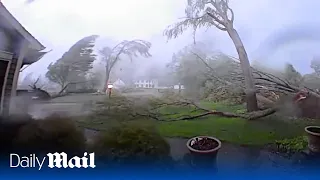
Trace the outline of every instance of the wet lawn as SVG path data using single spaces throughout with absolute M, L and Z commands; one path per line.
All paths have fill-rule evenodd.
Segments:
M 126 123 L 134 123 L 143 126 L 150 126 L 150 128 L 155 128 L 165 137 L 170 137 L 189 138 L 194 136 L 205 135 L 216 137 L 223 141 L 236 144 L 247 145 L 263 145 L 276 142 L 283 139 L 299 137 L 304 135 L 304 127 L 307 125 L 320 125 L 319 121 L 303 120 L 290 120 L 278 117 L 276 115 L 261 119 L 251 121 L 239 118 L 229 118 L 211 115 L 191 120 L 173 121 L 181 117 L 198 115 L 204 112 L 200 110 L 196 110 L 194 107 L 188 106 L 174 106 L 166 106 L 157 110 L 167 121 L 156 121 L 149 119 L 131 121 Z M 114 125 L 115 121 L 107 120 L 103 117 L 83 121 L 79 121 L 79 125 L 83 127 L 99 130 L 106 130 Z M 228 105 L 219 103 L 201 102 L 202 107 L 214 110 L 225 111 L 239 113 L 243 113 L 245 108 L 241 105 Z

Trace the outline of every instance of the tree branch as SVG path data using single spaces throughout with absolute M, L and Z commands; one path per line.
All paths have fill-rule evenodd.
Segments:
M 89 82 L 87 81 L 81 81 L 79 82 L 70 82 L 65 85 L 60 91 L 58 94 L 62 94 L 63 92 L 69 85 L 73 84 L 77 84 Z
M 225 25 L 225 23 L 220 20 L 214 15 L 208 12 L 207 11 L 207 15 L 211 16 L 210 17 L 214 19 L 214 21 L 212 23 L 214 26 L 220 30 L 225 31 L 227 31 L 227 29 Z M 222 27 L 219 25 L 220 24 L 224 27 Z

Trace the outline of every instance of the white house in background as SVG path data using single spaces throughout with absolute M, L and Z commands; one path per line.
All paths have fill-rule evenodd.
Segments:
M 183 89 L 181 90 L 185 89 L 183 85 L 175 85 L 174 84 L 173 89 Z M 180 86 L 180 87 L 179 88 L 179 86 Z
M 154 79 L 150 80 L 151 79 L 145 80 L 147 79 L 138 79 L 140 80 L 136 80 L 134 83 L 135 87 L 138 88 L 158 88 L 158 80 Z

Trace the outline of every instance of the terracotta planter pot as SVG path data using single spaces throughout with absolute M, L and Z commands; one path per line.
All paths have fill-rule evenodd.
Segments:
M 308 136 L 308 146 L 309 150 L 315 153 L 320 153 L 320 126 L 308 126 L 304 128 L 306 129 L 305 130 Z
M 216 168 L 216 160 L 217 154 L 221 147 L 221 141 L 216 138 L 207 136 L 199 136 L 189 139 L 186 145 L 190 152 L 189 156 L 190 156 L 191 165 L 194 167 L 197 167 L 201 169 L 206 168 L 211 168 L 209 169 Z M 217 147 L 214 148 L 209 150 L 199 150 L 192 148 L 192 144 L 198 139 L 200 140 L 202 138 L 206 138 L 214 140 L 217 144 Z
M 216 155 L 219 150 L 220 150 L 221 146 L 221 141 L 214 137 L 206 136 L 196 136 L 198 137 L 194 137 L 190 139 L 189 139 L 186 145 L 187 145 L 187 147 L 191 153 L 197 154 L 210 155 Z M 218 146 L 213 149 L 207 150 L 199 150 L 192 148 L 192 144 L 196 142 L 196 139 L 203 139 L 201 138 L 206 138 L 214 140 L 216 143 L 217 141 Z

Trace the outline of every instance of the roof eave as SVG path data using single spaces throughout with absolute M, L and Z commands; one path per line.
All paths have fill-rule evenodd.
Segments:
M 13 27 L 15 29 L 29 42 L 29 48 L 39 51 L 41 51 L 45 49 L 45 46 L 43 45 L 34 37 L 20 24 L 10 12 L 6 9 L 4 5 L 0 2 L 0 15 L 6 19 Z
M 32 64 L 38 61 L 39 60 L 45 55 L 51 51 L 45 52 L 41 52 L 35 51 L 34 49 L 30 51 L 27 52 L 32 53 L 38 53 L 30 57 L 28 55 L 24 58 L 24 62 L 23 62 L 25 65 L 30 64 Z

